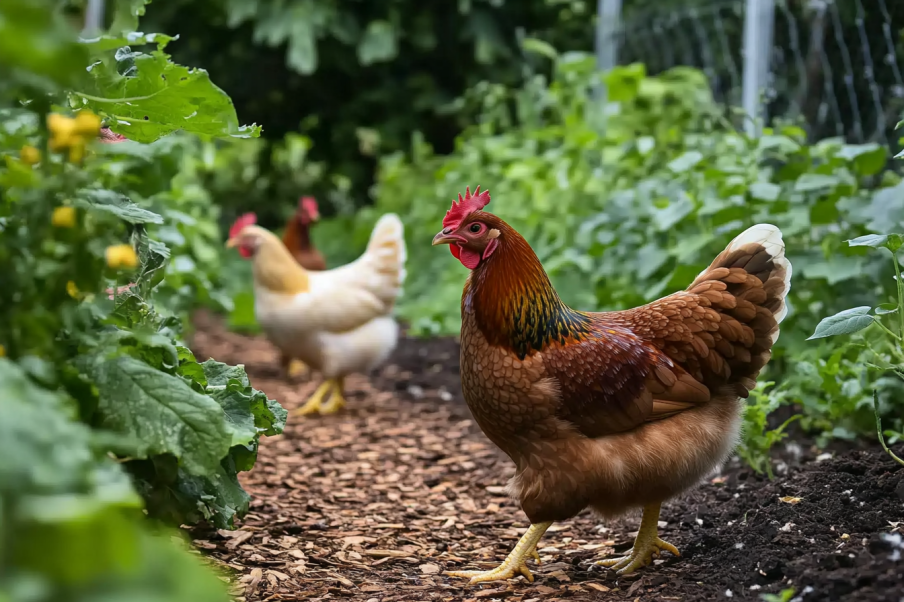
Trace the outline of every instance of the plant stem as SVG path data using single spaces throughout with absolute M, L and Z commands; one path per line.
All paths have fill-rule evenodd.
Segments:
M 900 267 L 897 258 L 896 252 L 892 252 L 892 257 L 895 270 L 898 301 L 899 334 L 904 337 L 904 281 L 902 283 Z
M 901 343 L 901 339 L 899 335 L 895 333 L 884 325 L 878 317 L 873 316 L 873 322 L 879 326 L 895 340 Z
M 895 461 L 904 466 L 904 461 L 893 453 L 887 446 L 885 442 L 881 425 L 881 420 L 879 412 L 878 393 L 874 389 L 873 394 L 874 411 L 876 420 L 876 426 L 878 438 L 881 445 L 885 452 L 891 456 Z

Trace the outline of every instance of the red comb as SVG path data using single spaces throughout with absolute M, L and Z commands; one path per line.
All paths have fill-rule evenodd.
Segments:
M 245 227 L 256 223 L 256 214 L 252 213 L 247 213 L 240 216 L 233 224 L 229 231 L 229 238 L 234 238 Z
M 468 186 L 464 197 L 460 194 L 458 196 L 458 204 L 454 200 L 451 207 L 447 212 L 442 223 L 444 228 L 455 227 L 469 214 L 482 209 L 490 202 L 490 194 L 486 190 L 481 193 L 479 185 L 472 196 Z

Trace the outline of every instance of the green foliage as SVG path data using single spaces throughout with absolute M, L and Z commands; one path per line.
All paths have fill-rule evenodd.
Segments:
M 566 52 L 557 58 L 551 81 L 539 74 L 517 89 L 482 83 L 467 98 L 481 105 L 478 121 L 459 137 L 454 154 L 438 155 L 417 136 L 407 157 L 397 153 L 382 160 L 376 209 L 362 212 L 356 226 L 365 231 L 380 212 L 393 211 L 404 216 L 410 249 L 424 245 L 441 227 L 441 220 L 455 193 L 478 183 L 492 192 L 490 210 L 503 217 L 532 243 L 564 301 L 581 309 L 610 310 L 636 306 L 685 287 L 740 230 L 761 221 L 781 227 L 794 271 L 787 316 L 767 376 L 779 383 L 781 403 L 802 407 L 801 427 L 827 436 L 852 436 L 872 430 L 871 390 L 850 351 L 806 343 L 820 316 L 867 303 L 890 292 L 891 266 L 845 241 L 904 222 L 904 210 L 899 201 L 904 188 L 896 174 L 883 170 L 888 150 L 876 144 L 850 145 L 833 138 L 808 146 L 803 130 L 792 127 L 766 131 L 762 138 L 749 138 L 727 125 L 702 73 L 681 67 L 650 78 L 639 64 L 621 67 L 601 77 L 591 56 Z M 401 314 L 418 333 L 456 333 L 460 326 L 459 298 L 467 271 L 445 252 L 411 254 Z M 901 408 L 898 383 L 886 380 L 880 390 L 885 415 L 892 416 Z M 752 438 L 762 437 L 772 402 L 747 414 Z M 602 106 L 584 93 L 603 82 L 610 102 Z M 750 455 L 763 453 L 780 431 L 762 445 L 750 441 Z M 323 250 L 329 256 L 339 250 L 327 246 Z M 749 403 L 762 406 L 756 395 Z
M 166 137 L 148 145 L 133 141 L 105 145 L 97 141 L 101 119 L 84 107 L 96 108 L 115 128 L 146 141 L 155 140 L 178 129 L 208 136 L 254 135 L 257 130 L 239 128 L 230 100 L 202 74 L 171 64 L 161 52 L 132 57 L 127 69 L 100 74 L 104 65 L 124 66 L 122 42 L 153 38 L 125 31 L 82 42 L 49 1 L 14 2 L 0 4 L 0 308 L 0 531 L 0 599 L 13 601 L 130 599 L 211 601 L 228 599 L 221 583 L 159 524 L 179 525 L 204 520 L 219 528 L 232 528 L 234 518 L 247 511 L 249 500 L 236 475 L 254 467 L 259 437 L 281 433 L 287 414 L 283 408 L 252 387 L 243 369 L 209 360 L 200 364 L 183 343 L 181 331 L 189 309 L 222 295 L 204 270 L 188 269 L 188 264 L 216 262 L 217 216 L 187 157 L 205 144 L 187 135 Z M 119 1 L 116 27 L 133 27 L 145 1 Z M 123 124 L 125 108 L 153 118 L 133 125 Z M 152 84 L 151 80 L 172 74 L 188 83 Z
M 547 58 L 521 50 L 518 41 L 527 34 L 565 50 L 592 47 L 596 3 L 585 0 L 525 0 L 521 1 L 469 0 L 432 4 L 429 11 L 413 0 L 393 0 L 385 2 L 336 2 L 329 0 L 174 0 L 159 4 L 141 21 L 144 28 L 179 33 L 182 40 L 170 45 L 177 60 L 191 65 L 202 61 L 213 77 L 234 99 L 241 115 L 267 124 L 266 135 L 273 144 L 286 135 L 300 131 L 313 140 L 312 158 L 324 165 L 323 177 L 288 197 L 271 194 L 263 203 L 245 205 L 267 222 L 305 192 L 322 199 L 324 215 L 344 212 L 348 207 L 329 203 L 337 178 L 350 188 L 355 207 L 367 204 L 379 154 L 407 148 L 412 132 L 421 131 L 442 153 L 451 150 L 454 137 L 470 118 L 470 106 L 458 101 L 465 89 L 485 79 L 510 85 L 522 81 L 524 63 L 546 68 Z M 268 163 L 258 165 L 263 175 L 270 176 Z

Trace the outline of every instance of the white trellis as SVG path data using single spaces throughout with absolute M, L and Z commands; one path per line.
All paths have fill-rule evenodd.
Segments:
M 745 123 L 745 130 L 750 136 L 758 135 L 766 117 L 763 93 L 769 85 L 770 55 L 773 39 L 775 5 L 773 0 L 745 0 L 742 93 L 742 106 L 748 117 Z M 598 0 L 598 15 L 596 31 L 596 56 L 598 68 L 604 71 L 614 68 L 618 63 L 618 41 L 617 34 L 621 28 L 621 17 L 623 0 Z

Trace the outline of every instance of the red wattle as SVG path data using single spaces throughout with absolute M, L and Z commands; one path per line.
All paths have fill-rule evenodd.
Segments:
M 477 267 L 481 259 L 481 257 L 479 253 L 466 249 L 460 249 L 460 255 L 459 260 L 465 267 L 472 270 Z
M 460 253 L 461 249 L 455 244 L 450 244 L 449 247 L 450 251 L 452 254 L 456 259 L 460 259 Z
M 252 254 L 250 250 L 244 247 L 239 246 L 238 250 L 241 256 L 246 259 L 252 257 Z

